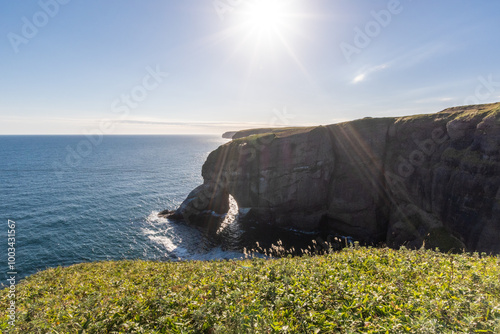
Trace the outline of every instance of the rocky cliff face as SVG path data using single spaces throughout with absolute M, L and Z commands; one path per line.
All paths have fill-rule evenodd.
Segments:
M 384 242 L 391 246 L 421 247 L 424 242 L 427 247 L 439 247 L 443 250 L 454 248 L 499 253 L 500 247 L 500 104 L 451 108 L 435 114 L 395 118 L 365 119 L 333 125 L 303 128 L 246 130 L 235 134 L 232 141 L 221 146 L 210 154 L 202 169 L 204 184 L 193 191 L 173 216 L 197 224 L 217 224 L 218 218 L 228 211 L 228 196 L 232 195 L 238 204 L 241 216 L 278 226 L 288 227 L 306 231 L 324 231 L 328 233 L 346 235 L 370 243 Z

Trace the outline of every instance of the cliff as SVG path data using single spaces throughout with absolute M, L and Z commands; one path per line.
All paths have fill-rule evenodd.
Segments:
M 172 217 L 196 224 L 216 226 L 229 207 L 228 199 L 231 194 L 237 203 L 242 217 L 278 226 L 307 231 L 322 231 L 333 234 L 347 235 L 367 243 L 385 242 L 390 246 L 420 247 L 425 241 L 426 247 L 439 247 L 443 250 L 464 249 L 500 253 L 500 103 L 494 104 L 451 108 L 435 114 L 390 118 L 369 118 L 332 125 L 302 128 L 248 130 L 236 133 L 231 141 L 221 146 L 210 154 L 202 169 L 204 183 L 192 192 Z
M 227 132 L 226 132 L 222 134 L 222 138 L 229 139 L 233 139 L 234 135 L 238 132 L 236 131 L 229 131 Z

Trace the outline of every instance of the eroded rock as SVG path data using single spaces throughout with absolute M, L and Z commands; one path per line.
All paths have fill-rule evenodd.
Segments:
M 179 209 L 170 216 L 196 224 L 213 224 L 213 218 L 227 213 L 229 193 L 233 196 L 242 210 L 253 219 L 274 225 L 306 231 L 322 230 L 334 234 L 349 235 L 356 239 L 370 243 L 384 242 L 393 247 L 401 246 L 418 247 L 425 243 L 428 247 L 438 247 L 443 250 L 462 248 L 500 253 L 500 104 L 450 108 L 438 113 L 397 118 L 365 119 L 333 125 L 303 128 L 246 130 L 235 134 L 233 140 L 221 146 L 210 154 L 202 169 L 204 184 L 192 191 Z

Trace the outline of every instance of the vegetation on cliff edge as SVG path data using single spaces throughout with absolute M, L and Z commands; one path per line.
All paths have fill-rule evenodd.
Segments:
M 15 327 L 9 327 L 6 307 L 9 301 L 7 289 L 1 291 L 0 327 L 4 333 L 355 333 L 500 333 L 500 258 L 483 254 L 445 254 L 423 249 L 419 251 L 363 248 L 356 247 L 321 256 L 308 256 L 267 260 L 256 258 L 236 261 L 186 262 L 168 262 L 126 261 L 89 263 L 45 270 L 27 278 L 16 287 L 17 318 Z

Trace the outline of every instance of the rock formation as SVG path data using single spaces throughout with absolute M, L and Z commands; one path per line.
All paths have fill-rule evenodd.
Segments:
M 229 139 L 233 139 L 234 135 L 239 131 L 229 131 L 224 133 L 223 132 L 222 138 Z
M 349 236 L 367 243 L 385 243 L 394 248 L 404 244 L 408 247 L 438 247 L 442 250 L 463 249 L 500 253 L 500 103 L 494 104 L 451 108 L 435 114 L 392 118 L 368 118 L 333 125 L 301 128 L 247 130 L 236 133 L 232 140 L 211 153 L 202 168 L 204 183 L 193 191 L 171 216 L 195 224 L 217 224 L 217 218 L 228 211 L 228 196 L 232 195 L 238 204 L 241 216 L 273 225 L 307 231 L 318 231 Z

